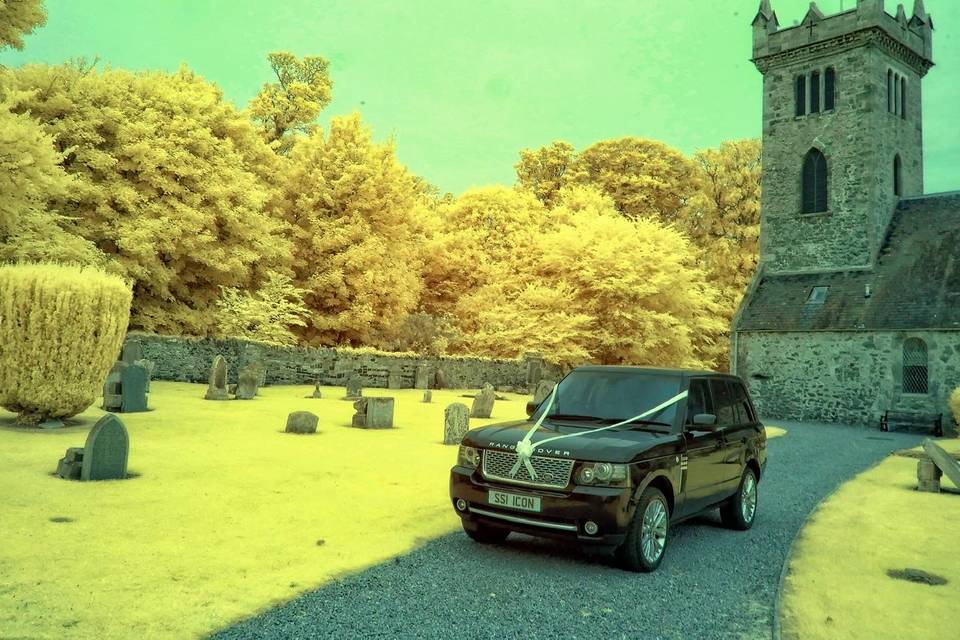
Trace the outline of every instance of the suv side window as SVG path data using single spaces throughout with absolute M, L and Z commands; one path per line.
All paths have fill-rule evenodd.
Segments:
M 714 400 L 718 426 L 729 426 L 735 424 L 737 420 L 737 416 L 735 410 L 735 402 L 731 393 L 730 388 L 725 380 L 717 378 L 710 380 L 710 386 Z
M 755 422 L 755 418 L 747 395 L 742 383 L 734 381 L 729 381 L 731 388 L 733 398 L 738 416 L 738 422 L 742 424 L 746 424 Z
M 689 386 L 687 404 L 686 425 L 692 425 L 694 416 L 698 414 L 707 413 L 713 413 L 713 405 L 706 379 L 692 379 Z

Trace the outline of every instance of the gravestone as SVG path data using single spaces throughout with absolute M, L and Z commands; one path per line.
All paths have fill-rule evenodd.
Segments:
M 430 389 L 430 368 L 428 365 L 421 363 L 416 366 L 414 387 L 417 389 Z
M 107 414 L 98 421 L 88 435 L 83 451 L 81 473 L 80 480 L 87 481 L 117 479 L 126 479 L 129 448 L 129 437 L 125 427 L 118 417 L 112 414 Z
M 469 429 L 470 410 L 464 403 L 453 403 L 446 407 L 444 415 L 444 444 L 459 444 Z
M 354 404 L 355 413 L 352 419 L 352 426 L 362 428 L 377 429 L 393 427 L 394 398 L 390 397 L 372 397 L 358 399 Z
M 917 467 L 918 491 L 939 493 L 941 489 L 940 482 L 942 472 L 931 459 L 926 458 L 918 460 Z
M 356 400 L 362 397 L 362 391 L 361 380 L 359 376 L 354 375 L 347 379 L 346 388 L 346 394 L 343 400 Z
M 432 391 L 428 389 L 424 391 L 422 401 L 424 403 L 430 403 L 432 400 Z
M 528 352 L 524 354 L 524 359 L 526 363 L 526 381 L 527 387 L 530 393 L 535 393 L 536 385 L 540 382 L 544 361 L 542 354 L 538 352 Z
M 227 387 L 227 364 L 222 355 L 217 355 L 214 359 L 212 365 L 208 383 L 208 388 L 205 397 L 208 400 L 230 400 Z
M 438 368 L 435 372 L 434 377 L 434 389 L 443 389 L 447 388 L 447 378 L 445 373 L 442 368 Z
M 81 480 L 82 464 L 84 449 L 81 447 L 69 447 L 64 457 L 59 460 L 56 474 L 63 479 L 74 480 Z
M 478 392 L 474 398 L 471 413 L 471 417 L 478 418 L 490 418 L 496 397 L 493 387 L 487 383 L 480 392 Z
M 289 414 L 284 432 L 290 433 L 307 434 L 317 433 L 318 416 L 310 412 L 304 411 L 297 411 Z
M 537 383 L 532 402 L 538 405 L 551 393 L 556 383 L 551 380 L 542 380 Z
M 139 340 L 130 339 L 125 341 L 122 348 L 121 361 L 131 364 L 144 359 L 142 344 Z
M 402 383 L 401 368 L 397 365 L 395 365 L 390 367 L 388 372 L 387 387 L 389 389 L 401 389 Z
M 266 363 L 261 360 L 257 360 L 247 365 L 247 366 L 256 376 L 257 380 L 254 395 L 257 395 L 260 387 L 266 386 Z
M 258 369 L 249 365 L 239 372 L 235 395 L 235 398 L 239 400 L 247 400 L 252 399 L 256 396 L 261 377 Z
M 133 363 L 142 367 L 146 370 L 147 376 L 146 388 L 146 392 L 149 393 L 150 387 L 150 382 L 152 378 L 152 374 L 155 367 L 154 361 L 145 359 L 141 359 L 133 362 Z
M 126 413 L 147 411 L 147 386 L 149 378 L 146 368 L 137 364 L 129 364 L 122 369 L 120 375 L 121 412 Z
M 957 488 L 960 488 L 960 464 L 956 461 L 952 459 L 946 451 L 929 439 L 923 441 L 923 449 L 940 470 L 946 475 Z
M 118 412 L 122 410 L 122 371 L 129 366 L 127 362 L 117 361 L 113 365 L 106 379 L 103 390 L 103 404 L 101 408 L 106 411 L 114 412 Z
M 320 382 L 318 379 L 315 383 L 315 387 L 311 395 L 306 397 L 312 399 L 322 399 L 322 393 L 320 387 Z

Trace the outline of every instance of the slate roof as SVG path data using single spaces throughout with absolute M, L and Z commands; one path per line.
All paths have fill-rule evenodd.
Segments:
M 895 212 L 876 265 L 870 271 L 847 271 L 812 274 L 763 276 L 741 310 L 737 331 L 803 331 L 822 330 L 839 331 L 944 329 L 960 330 L 960 191 L 922 196 L 901 200 Z M 807 304 L 811 289 L 816 286 L 829 286 L 825 302 L 821 304 Z M 871 286 L 871 297 L 865 297 L 865 285 Z

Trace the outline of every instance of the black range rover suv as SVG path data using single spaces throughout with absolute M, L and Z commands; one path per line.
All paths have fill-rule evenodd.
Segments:
M 529 418 L 470 430 L 462 440 L 456 465 L 450 472 L 450 496 L 467 534 L 478 542 L 501 542 L 513 531 L 574 541 L 590 551 L 615 551 L 623 567 L 637 571 L 654 571 L 662 559 L 671 524 L 718 506 L 723 523 L 742 531 L 751 527 L 756 516 L 758 488 L 766 463 L 766 434 L 740 378 L 712 372 L 613 366 L 584 366 L 571 371 L 539 406 L 528 404 Z M 527 465 L 515 449 L 547 409 L 541 425 L 532 435 L 533 452 Z M 672 400 L 676 400 L 655 413 L 619 426 L 612 426 Z

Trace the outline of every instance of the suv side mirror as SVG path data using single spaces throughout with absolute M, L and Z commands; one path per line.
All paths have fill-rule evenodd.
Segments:
M 693 429 L 701 431 L 715 431 L 717 428 L 717 418 L 715 414 L 696 414 L 693 419 Z
M 528 417 L 532 415 L 540 405 L 529 400 L 526 405 L 526 413 Z

